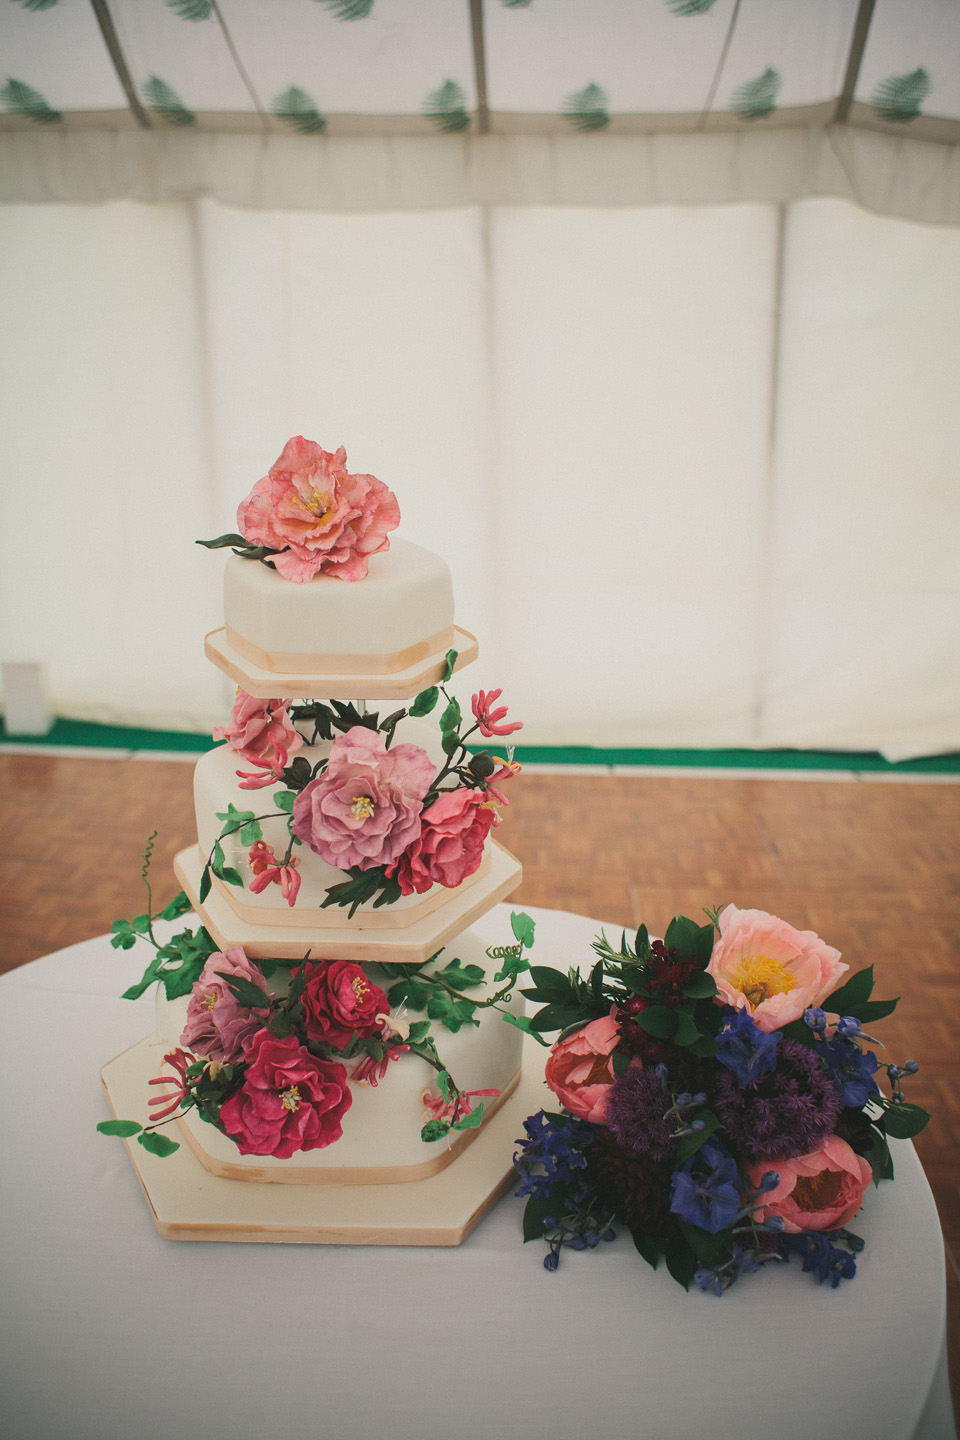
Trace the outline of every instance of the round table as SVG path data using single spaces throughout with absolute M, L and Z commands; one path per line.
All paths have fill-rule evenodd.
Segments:
M 817 1433 L 859 1440 L 952 1440 L 955 1434 L 945 1362 L 945 1288 L 942 1240 L 933 1199 L 911 1144 L 895 1144 L 897 1180 L 870 1191 L 856 1228 L 867 1241 L 854 1282 L 823 1289 L 795 1263 L 746 1277 L 721 1298 L 680 1289 L 663 1270 L 650 1271 L 625 1233 L 592 1253 L 564 1253 L 557 1273 L 543 1270 L 543 1246 L 521 1242 L 522 1201 L 506 1196 L 460 1247 L 446 1249 L 168 1242 L 159 1237 L 122 1144 L 95 1133 L 108 1112 L 98 1079 L 102 1064 L 153 1030 L 153 994 L 131 1003 L 118 996 L 141 972 L 144 956 L 113 949 L 106 936 L 70 947 L 0 977 L 3 1023 L 0 1152 L 2 1156 L 3 1318 L 0 1431 L 9 1440 L 164 1440 L 186 1432 L 208 1440 L 313 1439 L 488 1440 L 492 1435 L 537 1440 L 688 1440 L 699 1435 L 747 1440 L 808 1440 Z M 530 909 L 538 924 L 533 963 L 586 965 L 599 922 L 563 913 Z

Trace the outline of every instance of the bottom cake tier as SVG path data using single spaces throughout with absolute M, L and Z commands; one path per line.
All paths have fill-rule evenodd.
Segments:
M 345 1061 L 351 1103 L 342 1118 L 342 1135 L 331 1144 L 295 1153 L 288 1158 L 241 1153 L 230 1137 L 191 1108 L 177 1122 L 182 1135 L 205 1169 L 226 1179 L 283 1184 L 341 1185 L 406 1183 L 434 1175 L 454 1161 L 478 1135 L 480 1128 L 450 1129 L 437 1140 L 423 1140 L 423 1127 L 444 1113 L 437 1068 L 419 1055 L 404 1053 L 395 1056 L 371 1082 L 356 1079 L 357 1062 Z M 524 1010 L 519 988 L 488 1009 L 482 1003 L 494 992 L 489 982 L 470 987 L 470 999 L 478 1006 L 472 1018 L 453 1030 L 435 1019 L 431 1029 L 439 1061 L 472 1112 L 481 1109 L 485 1123 L 517 1086 L 521 1063 L 522 1032 L 504 1019 L 503 1011 L 517 1017 Z M 428 969 L 438 972 L 455 960 L 461 968 L 476 966 L 490 977 L 499 966 L 486 952 L 504 938 L 501 928 L 488 921 L 469 928 L 434 957 Z M 155 1037 L 161 1071 L 163 1054 L 179 1046 L 187 1019 L 188 996 L 167 1000 L 162 989 L 157 994 Z M 398 1029 L 427 1017 L 404 1004 L 391 1010 L 391 1021 Z M 379 966 L 368 965 L 365 972 L 372 983 L 388 991 L 392 981 Z M 269 983 L 274 994 L 286 994 L 290 971 L 276 970 Z

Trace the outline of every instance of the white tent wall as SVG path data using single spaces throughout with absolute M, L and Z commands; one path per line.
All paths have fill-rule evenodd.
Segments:
M 871 748 L 899 756 L 960 748 L 958 513 L 960 509 L 960 229 L 869 213 L 840 198 L 744 199 L 707 204 L 470 204 L 420 207 L 327 211 L 238 208 L 212 198 L 0 206 L 0 312 L 6 319 L 0 374 L 0 658 L 44 663 L 57 714 L 163 727 L 198 728 L 224 720 L 231 689 L 203 658 L 200 635 L 219 624 L 222 557 L 192 543 L 234 528 L 235 507 L 295 432 L 348 451 L 350 467 L 379 474 L 401 497 L 403 534 L 443 552 L 454 573 L 460 622 L 479 634 L 482 657 L 463 685 L 502 686 L 528 743 Z M 400 193 L 398 177 L 381 176 L 383 193 Z

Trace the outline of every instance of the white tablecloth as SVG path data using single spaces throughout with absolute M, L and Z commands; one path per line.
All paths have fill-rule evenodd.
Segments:
M 153 994 L 131 1003 L 117 997 L 140 973 L 148 953 L 114 951 L 104 937 L 48 956 L 0 978 L 2 1013 L 2 1355 L 0 1431 L 6 1440 L 166 1440 L 185 1434 L 208 1440 L 376 1440 L 492 1440 L 573 1440 L 809 1439 L 818 1435 L 854 1440 L 952 1440 L 954 1433 L 945 1362 L 945 1284 L 941 1235 L 932 1197 L 911 1145 L 896 1144 L 897 1181 L 870 1192 L 856 1227 L 868 1242 L 854 1280 L 833 1291 L 801 1273 L 798 1261 L 746 1277 L 722 1298 L 682 1291 L 663 1270 L 651 1272 L 625 1234 L 591 1254 L 564 1253 L 556 1274 L 542 1269 L 543 1246 L 521 1243 L 522 1202 L 507 1196 L 459 1249 L 172 1243 L 159 1238 L 122 1144 L 94 1132 L 108 1113 L 98 1080 L 101 1064 L 152 1031 Z M 597 923 L 557 912 L 532 911 L 539 924 L 533 961 L 560 966 L 588 961 Z

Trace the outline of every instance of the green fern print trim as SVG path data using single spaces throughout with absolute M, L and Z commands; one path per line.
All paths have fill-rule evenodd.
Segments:
M 49 8 L 58 3 L 58 0 L 18 0 L 23 8 L 29 11 L 40 11 Z
M 607 97 L 605 91 L 598 85 L 591 82 L 581 90 L 566 97 L 563 103 L 563 113 L 576 129 L 585 132 L 601 130 L 610 123 L 610 117 L 607 111 Z
M 779 71 L 769 66 L 761 75 L 745 83 L 732 93 L 730 108 L 743 119 L 752 121 L 766 117 L 777 108 L 776 101 L 782 81 Z
M 504 8 L 527 8 L 532 4 L 532 0 L 501 0 L 501 3 Z
M 461 86 L 455 81 L 448 79 L 436 90 L 428 94 L 423 104 L 423 112 L 436 126 L 442 133 L 454 133 L 466 130 L 470 124 L 470 117 L 466 109 L 466 96 Z
M 164 80 L 152 74 L 143 87 L 143 95 L 146 103 L 149 108 L 173 124 L 180 126 L 190 126 L 196 123 L 196 115 L 186 108 L 174 90 Z
M 664 0 L 674 15 L 681 17 L 691 17 L 707 13 L 713 6 L 716 0 Z
M 921 114 L 921 102 L 927 97 L 932 87 L 928 72 L 919 66 L 915 71 L 902 75 L 889 77 L 880 82 L 874 90 L 871 100 L 876 115 L 883 120 L 899 123 L 907 123 Z
M 311 96 L 305 91 L 296 86 L 291 85 L 271 102 L 271 113 L 301 134 L 320 134 L 326 129 L 326 119 L 318 110 Z
M 211 0 L 165 0 L 165 4 L 177 14 L 179 18 L 188 21 L 197 22 L 209 19 L 212 11 L 212 5 Z
M 62 114 L 51 107 L 40 93 L 24 82 L 9 77 L 6 84 L 0 91 L 0 100 L 7 111 L 21 116 L 39 124 L 53 124 L 62 120 Z
M 320 0 L 325 7 L 337 20 L 350 21 L 368 17 L 373 8 L 374 0 Z

